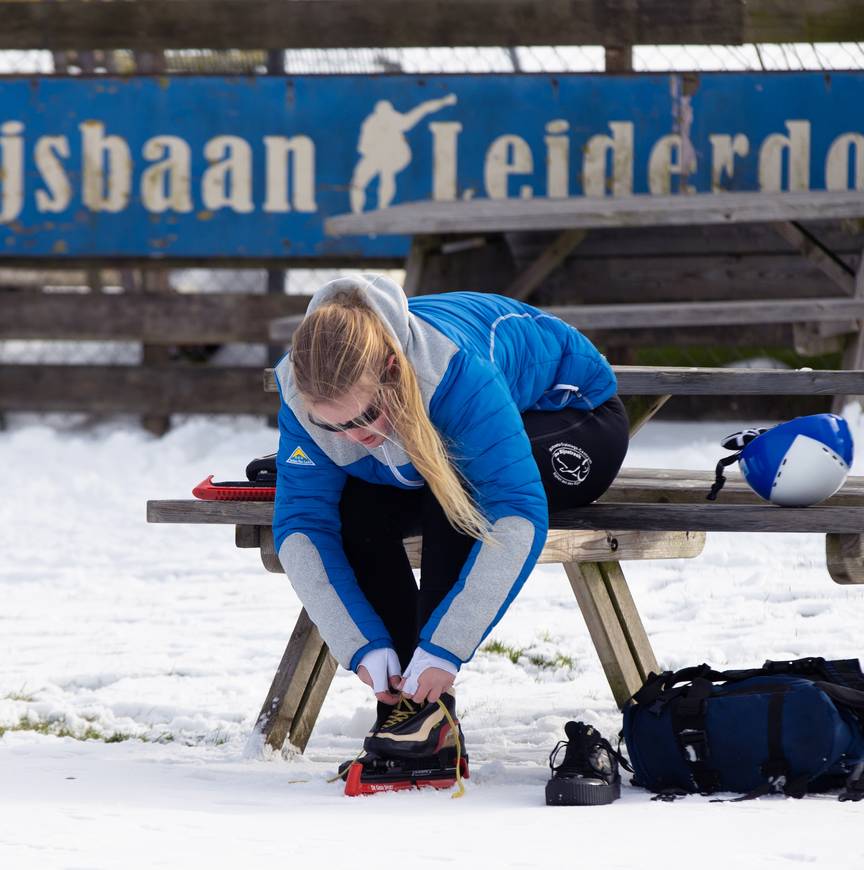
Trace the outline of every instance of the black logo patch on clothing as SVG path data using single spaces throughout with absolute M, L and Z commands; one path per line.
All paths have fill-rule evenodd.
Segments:
M 586 452 L 577 446 L 569 443 L 560 442 L 550 447 L 552 469 L 554 476 L 558 481 L 567 485 L 580 485 L 586 480 L 591 470 L 592 460 Z

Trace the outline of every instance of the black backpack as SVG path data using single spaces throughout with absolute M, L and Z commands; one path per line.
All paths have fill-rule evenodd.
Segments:
M 651 675 L 625 708 L 623 734 L 635 773 L 633 783 L 666 798 L 691 793 L 739 792 L 747 799 L 778 791 L 797 798 L 809 792 L 842 788 L 841 801 L 864 799 L 864 679 L 858 659 L 827 661 L 823 658 L 807 658 L 794 661 L 768 661 L 759 669 L 717 672 L 705 664 L 673 672 Z

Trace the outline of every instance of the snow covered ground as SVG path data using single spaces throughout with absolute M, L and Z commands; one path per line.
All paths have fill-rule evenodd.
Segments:
M 549 753 L 568 718 L 590 721 L 611 739 L 621 722 L 561 566 L 539 566 L 491 638 L 514 653 L 480 652 L 458 677 L 458 705 L 472 761 L 465 798 L 452 802 L 446 792 L 417 792 L 348 799 L 327 780 L 340 760 L 354 756 L 374 715 L 372 697 L 354 675 L 339 670 L 304 757 L 248 759 L 243 748 L 300 608 L 285 578 L 263 572 L 256 551 L 234 549 L 232 528 L 145 524 L 147 498 L 189 498 L 191 487 L 211 472 L 222 478 L 241 477 L 247 459 L 276 449 L 275 433 L 254 420 L 187 422 L 159 440 L 130 424 L 114 423 L 87 429 L 53 428 L 20 417 L 0 438 L 3 497 L 0 501 L 0 726 L 0 855 L 2 870 L 255 867 L 270 859 L 310 868 L 358 868 L 393 862 L 410 866 L 740 868 L 864 868 L 863 805 L 817 796 L 799 802 L 776 797 L 740 804 L 711 804 L 698 796 L 667 805 L 632 787 L 609 808 L 547 808 L 542 800 Z M 754 666 L 766 659 L 815 654 L 854 658 L 862 652 L 864 588 L 835 586 L 827 575 L 820 536 L 714 535 L 698 560 L 629 563 L 626 573 L 662 666 L 673 668 L 703 661 L 722 667 Z M 651 424 L 634 440 L 627 465 L 711 469 L 729 424 Z M 860 444 L 864 445 L 864 422 L 854 420 Z M 854 471 L 864 473 L 863 449 Z

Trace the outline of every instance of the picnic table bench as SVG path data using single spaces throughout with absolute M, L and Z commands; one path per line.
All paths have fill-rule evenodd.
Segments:
M 538 563 L 562 563 L 616 701 L 621 707 L 658 665 L 620 564 L 629 560 L 691 558 L 701 554 L 707 532 L 789 532 L 825 534 L 827 571 L 837 584 L 864 584 L 864 477 L 849 478 L 843 488 L 824 504 L 807 508 L 783 508 L 762 502 L 738 474 L 731 474 L 717 504 L 704 500 L 713 480 L 713 472 L 672 469 L 624 469 L 601 500 L 586 507 L 551 514 L 550 530 Z M 813 392 L 828 394 L 864 394 L 864 371 L 681 369 L 615 366 L 621 396 L 629 397 L 632 435 L 673 395 L 707 395 L 719 393 L 790 395 Z M 281 749 L 287 739 L 296 750 L 303 752 L 336 670 L 336 663 L 307 614 L 302 610 L 258 717 L 253 736 L 254 746 Z M 283 572 L 272 541 L 272 502 L 213 502 L 185 499 L 147 502 L 148 523 L 198 523 L 234 525 L 236 547 L 259 549 L 264 568 L 274 573 Z M 422 539 L 413 536 L 404 542 L 412 565 L 418 568 Z M 265 389 L 276 391 L 272 369 L 265 372 Z

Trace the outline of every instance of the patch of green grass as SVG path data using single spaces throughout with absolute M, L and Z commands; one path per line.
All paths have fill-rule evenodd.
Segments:
M 525 653 L 524 649 L 507 646 L 499 641 L 495 640 L 491 641 L 481 648 L 481 651 L 504 656 L 510 659 L 512 663 L 517 664 L 520 658 Z
M 552 658 L 539 655 L 532 655 L 528 657 L 529 662 L 534 665 L 543 669 L 557 669 L 563 667 L 572 670 L 575 666 L 573 659 L 569 656 L 557 652 Z
M 525 657 L 529 663 L 542 669 L 557 669 L 563 667 L 573 670 L 576 665 L 570 656 L 558 653 L 551 657 L 529 652 L 525 649 L 509 646 L 495 639 L 482 647 L 480 651 L 508 657 L 513 664 L 518 664 L 521 658 Z
M 2 696 L 1 700 L 20 701 L 30 703 L 35 700 L 35 696 L 26 693 L 23 689 L 7 693 Z
M 31 719 L 27 714 L 14 724 L 7 726 L 0 726 L 0 737 L 9 732 L 31 732 L 58 737 L 68 737 L 78 740 L 98 740 L 108 743 L 116 743 L 134 739 L 141 739 L 119 731 L 108 735 L 89 725 L 83 730 L 70 728 L 64 719 L 42 720 Z

